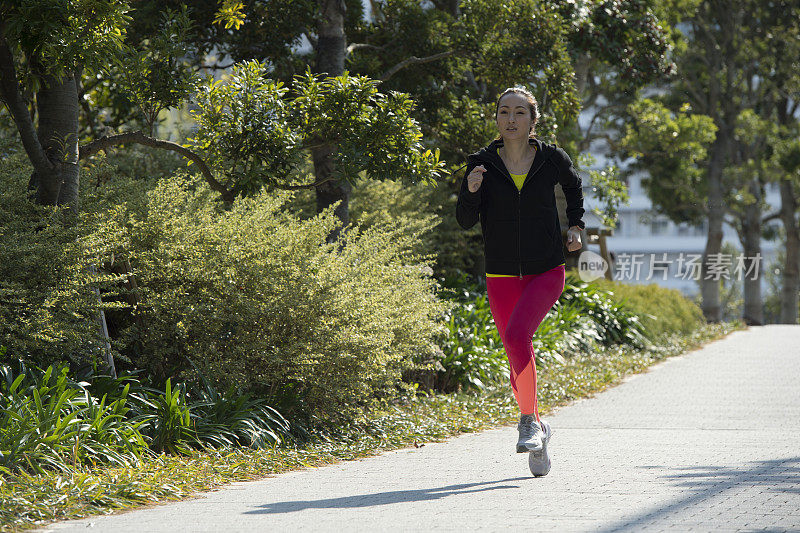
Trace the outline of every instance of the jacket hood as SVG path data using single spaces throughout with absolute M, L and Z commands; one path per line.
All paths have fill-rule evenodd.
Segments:
M 503 162 L 498 153 L 498 149 L 504 145 L 503 139 L 495 139 L 490 143 L 473 154 L 469 154 L 468 161 L 473 160 L 493 164 L 499 169 L 505 168 Z M 537 149 L 532 165 L 534 172 L 540 168 L 555 152 L 555 146 L 543 142 L 537 138 L 528 138 L 529 144 L 535 145 Z

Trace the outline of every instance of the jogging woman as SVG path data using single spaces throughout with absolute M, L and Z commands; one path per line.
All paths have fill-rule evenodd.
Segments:
M 539 116 L 536 98 L 526 88 L 514 87 L 503 92 L 496 103 L 496 122 L 499 134 L 489 145 L 469 156 L 456 207 L 456 217 L 461 227 L 468 230 L 480 220 L 484 246 L 487 292 L 490 308 L 509 361 L 511 386 L 520 409 L 519 436 L 516 448 L 517 453 L 531 452 L 531 472 L 544 476 L 551 468 L 547 445 L 552 433 L 549 423 L 541 419 L 538 412 L 536 366 L 532 343 L 533 334 L 563 291 L 565 284 L 565 259 L 554 189 L 556 183 L 560 183 L 567 201 L 566 215 L 568 220 L 567 249 L 572 252 L 581 248 L 581 230 L 586 226 L 581 219 L 584 213 L 581 180 L 566 152 L 556 145 L 542 142 L 533 134 Z

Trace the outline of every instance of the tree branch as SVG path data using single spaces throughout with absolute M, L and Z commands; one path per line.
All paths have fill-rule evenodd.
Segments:
M 41 175 L 46 175 L 55 169 L 54 165 L 49 161 L 43 148 L 40 143 L 27 105 L 24 101 L 21 94 L 12 52 L 5 37 L 5 22 L 0 19 L 0 96 L 6 105 L 16 125 L 26 152 L 36 172 Z
M 583 102 L 582 109 L 587 109 L 594 105 L 600 95 L 594 75 L 590 72 L 588 72 L 586 77 L 585 84 L 589 85 L 588 94 L 589 95 L 586 101 Z
M 384 50 L 387 46 L 380 46 L 374 45 L 367 43 L 351 43 L 347 48 L 345 54 L 346 56 L 350 55 L 353 51 L 361 49 L 368 48 L 378 50 Z
M 774 219 L 778 219 L 781 218 L 781 212 L 779 211 L 774 213 L 773 213 L 762 218 L 761 223 L 765 224 L 769 222 Z
M 235 197 L 232 192 L 215 179 L 208 166 L 200 156 L 191 150 L 179 144 L 169 141 L 148 137 L 139 130 L 134 132 L 129 132 L 110 136 L 106 135 L 81 147 L 79 153 L 79 160 L 85 159 L 101 150 L 106 150 L 113 146 L 133 142 L 147 146 L 174 151 L 197 164 L 204 177 L 212 189 L 220 193 L 226 203 L 232 203 Z
M 297 185 L 285 185 L 274 183 L 271 184 L 276 188 L 281 189 L 291 190 L 302 189 L 314 188 L 329 181 L 333 181 L 335 179 L 332 177 L 328 177 L 328 178 L 315 182 L 309 184 Z
M 626 106 L 619 104 L 612 104 L 603 107 L 596 113 L 593 116 L 581 142 L 581 150 L 587 150 L 594 139 L 592 136 L 592 130 L 598 118 L 616 109 L 624 110 Z
M 381 76 L 380 81 L 385 81 L 402 69 L 413 64 L 420 64 L 434 61 L 454 54 L 456 52 L 451 50 L 452 51 L 443 52 L 420 58 L 413 56 L 405 59 L 389 69 Z
M 474 89 L 476 93 L 480 93 L 481 91 L 475 79 L 474 74 L 471 70 L 466 70 L 464 74 L 466 78 L 469 83 Z

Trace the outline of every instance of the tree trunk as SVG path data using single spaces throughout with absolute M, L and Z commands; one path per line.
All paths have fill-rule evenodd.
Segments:
M 779 181 L 779 187 L 781 200 L 780 215 L 786 234 L 786 252 L 782 276 L 781 308 L 779 322 L 786 324 L 798 324 L 798 294 L 800 290 L 800 231 L 795 217 L 798 207 L 798 201 L 795 194 L 793 182 L 788 175 Z M 790 125 L 794 120 L 794 110 L 789 99 L 784 97 L 779 100 L 777 107 L 778 123 L 782 125 Z
M 351 184 L 346 181 L 328 181 L 316 187 L 317 213 L 319 213 L 325 208 L 340 200 L 342 201 L 334 210 L 335 215 L 340 219 L 342 226 L 334 229 L 326 239 L 328 243 L 336 242 L 342 230 L 349 222 L 349 200 L 352 190 Z M 315 172 L 317 179 L 323 179 L 331 174 L 333 167 L 332 155 L 336 149 L 334 145 L 326 144 L 326 145 L 313 150 L 313 160 Z
M 343 0 L 321 0 L 322 19 L 318 26 L 318 40 L 316 52 L 316 63 L 314 73 L 319 74 L 324 73 L 331 77 L 343 74 L 344 70 L 345 51 L 344 16 L 346 8 Z M 336 201 L 341 199 L 341 204 L 336 207 L 335 213 L 344 228 L 349 222 L 349 200 L 352 188 L 348 182 L 334 179 L 316 187 L 317 209 L 318 213 Z M 334 164 L 332 158 L 336 150 L 333 144 L 324 144 L 312 150 L 316 181 L 326 180 L 332 173 Z M 336 228 L 328 237 L 328 242 L 337 241 L 342 228 Z
M 743 276 L 743 294 L 744 298 L 743 319 L 747 325 L 764 325 L 763 310 L 761 292 L 761 274 L 764 265 L 758 260 L 761 250 L 760 244 L 761 238 L 761 217 L 760 206 L 762 197 L 761 190 L 761 185 L 757 177 L 753 177 L 748 185 L 749 191 L 757 200 L 753 203 L 745 206 L 742 222 L 742 229 L 744 256 L 743 273 L 748 274 Z
M 577 57 L 575 65 L 575 85 L 577 90 L 577 94 L 583 95 L 588 83 L 589 69 L 591 59 L 587 52 L 583 52 Z
M 77 211 L 78 203 L 79 170 L 78 159 L 79 150 L 78 127 L 78 118 L 79 108 L 76 82 L 74 72 L 60 78 L 50 76 L 43 78 L 43 84 L 36 97 L 38 120 L 37 137 L 48 158 L 55 166 L 55 171 L 44 175 L 36 174 L 37 200 L 44 205 L 67 205 Z
M 781 209 L 781 217 L 786 233 L 786 252 L 782 282 L 780 323 L 789 324 L 798 324 L 798 294 L 800 290 L 800 234 L 795 216 L 798 207 L 793 185 L 791 179 L 784 179 L 780 181 Z
M 719 296 L 719 281 L 712 276 L 707 279 L 709 257 L 713 254 L 720 254 L 723 236 L 722 227 L 724 212 L 722 182 L 723 167 L 727 159 L 729 145 L 727 137 L 724 132 L 720 131 L 711 149 L 711 156 L 708 174 L 708 234 L 701 267 L 701 282 L 702 308 L 705 318 L 709 322 L 720 322 L 722 318 Z

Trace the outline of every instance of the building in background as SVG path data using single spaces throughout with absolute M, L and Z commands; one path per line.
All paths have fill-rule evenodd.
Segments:
M 641 183 L 646 174 L 638 171 L 626 178 L 630 200 L 628 205 L 619 206 L 619 219 L 612 236 L 607 237 L 606 243 L 614 261 L 613 278 L 627 283 L 656 284 L 666 287 L 677 289 L 687 296 L 696 297 L 699 292 L 699 272 L 695 276 L 689 261 L 696 255 L 696 263 L 701 261 L 707 238 L 707 220 L 700 226 L 691 226 L 685 223 L 676 224 L 663 215 L 657 214 Z M 591 168 L 582 172 L 586 214 L 584 219 L 587 225 L 600 225 L 600 219 L 590 211 L 595 208 L 601 204 L 594 195 L 588 170 L 601 170 L 616 162 L 608 158 L 604 143 L 598 142 L 592 145 L 590 151 L 597 161 Z M 762 290 L 768 290 L 763 271 L 776 260 L 778 242 L 761 240 L 761 257 L 758 274 L 762 280 Z M 723 247 L 727 242 L 736 249 L 738 254 L 742 254 L 742 246 L 735 229 L 723 222 Z M 766 187 L 765 194 L 766 201 L 776 210 L 780 204 L 778 185 L 773 182 Z M 737 257 L 728 257 L 730 264 L 727 270 L 731 279 L 744 280 L 744 272 L 735 272 Z M 638 272 L 634 265 L 635 260 L 641 263 Z M 779 225 L 779 221 L 771 221 L 772 226 Z M 586 120 L 583 112 L 581 120 Z

